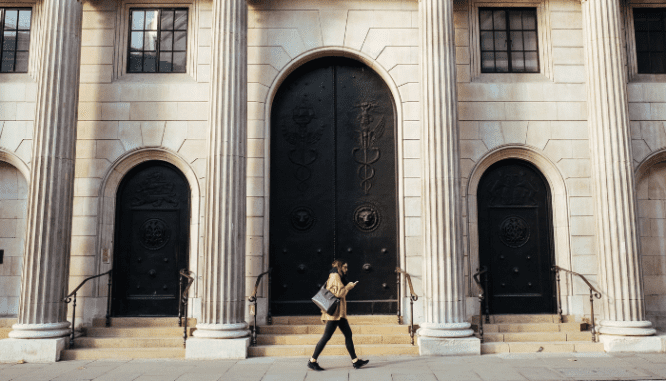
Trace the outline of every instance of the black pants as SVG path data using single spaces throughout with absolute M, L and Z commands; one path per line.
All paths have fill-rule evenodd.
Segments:
M 352 360 L 356 358 L 356 355 L 352 338 L 352 332 L 348 322 L 346 318 L 342 318 L 339 320 L 329 320 L 326 324 L 324 333 L 322 337 L 318 343 L 315 349 L 314 353 L 312 357 L 316 360 L 319 356 L 327 343 L 331 338 L 337 327 L 339 327 L 345 337 L 345 344 L 348 351 L 350 355 Z

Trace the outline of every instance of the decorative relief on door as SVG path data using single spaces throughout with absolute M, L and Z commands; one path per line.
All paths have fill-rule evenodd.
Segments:
M 538 188 L 534 184 L 539 182 L 532 175 L 521 170 L 502 170 L 497 173 L 497 179 L 490 183 L 488 191 L 489 202 L 489 206 L 511 206 L 515 205 L 528 206 L 538 206 L 537 198 Z
M 171 235 L 171 232 L 168 226 L 162 219 L 152 218 L 144 222 L 140 229 L 140 241 L 141 245 L 150 250 L 158 250 L 165 246 L 168 242 Z
M 380 159 L 381 153 L 379 148 L 374 146 L 377 140 L 381 138 L 385 129 L 385 121 L 383 115 L 379 115 L 379 121 L 373 125 L 375 117 L 371 114 L 371 110 L 376 107 L 376 104 L 369 102 L 363 102 L 355 106 L 355 108 L 360 108 L 361 112 L 357 118 L 360 124 L 359 135 L 359 141 L 360 147 L 353 148 L 352 153 L 355 162 L 359 164 L 357 171 L 358 176 L 361 181 L 360 185 L 365 194 L 368 194 L 373 185 L 372 180 L 375 175 L 375 168 L 371 165 L 375 163 Z
M 150 204 L 155 207 L 160 207 L 164 203 L 166 203 L 173 207 L 177 207 L 179 203 L 179 196 L 175 190 L 174 184 L 165 180 L 163 174 L 158 171 L 155 171 L 148 175 L 145 180 L 142 181 L 131 203 L 132 206 L 142 206 L 148 204 Z
M 516 216 L 509 216 L 500 225 L 500 240 L 507 246 L 513 248 L 518 248 L 526 244 L 530 237 L 530 226 L 523 218 Z
M 304 232 L 308 230 L 313 226 L 316 221 L 316 219 L 311 209 L 307 207 L 301 206 L 292 210 L 290 214 L 290 220 L 292 225 L 295 229 L 299 231 Z
M 314 163 L 318 157 L 318 152 L 311 147 L 321 139 L 325 126 L 323 124 L 318 127 L 309 127 L 312 120 L 317 119 L 314 109 L 307 101 L 307 96 L 304 96 L 301 104 L 293 109 L 292 114 L 292 119 L 296 126 L 289 124 L 282 127 L 283 136 L 290 144 L 296 147 L 289 152 L 288 157 L 291 162 L 297 166 L 295 177 L 298 181 L 297 189 L 302 192 L 306 191 L 309 187 L 308 181 L 311 176 L 311 171 L 308 166 Z
M 360 230 L 364 232 L 370 232 L 375 230 L 379 226 L 381 217 L 378 208 L 372 204 L 366 203 L 357 207 L 354 212 L 354 216 L 353 216 L 356 227 Z

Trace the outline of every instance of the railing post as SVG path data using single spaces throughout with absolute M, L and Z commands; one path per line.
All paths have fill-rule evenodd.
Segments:
M 75 329 L 76 308 L 76 305 L 77 295 L 75 292 L 73 298 L 73 303 L 72 308 L 73 306 L 72 315 L 71 332 L 69 344 L 70 349 L 74 349 Z
M 563 322 L 562 314 L 561 299 L 561 281 L 559 268 L 556 266 L 552 268 L 555 271 L 556 275 L 556 291 L 555 289 L 556 295 L 557 307 L 559 323 Z
M 591 315 L 591 326 L 592 338 L 592 342 L 596 342 L 596 329 L 595 325 L 594 308 L 594 303 L 593 299 L 594 297 L 594 293 L 592 289 L 590 289 L 590 295 Z
M 414 330 L 414 326 L 413 311 L 414 297 L 410 295 L 410 332 L 411 344 L 414 345 L 414 334 L 415 334 Z
M 112 301 L 112 270 L 111 270 L 107 273 L 108 277 L 108 285 L 107 302 L 107 306 L 106 319 L 105 323 L 106 327 L 110 327 L 111 319 L 111 313 L 110 313 Z
M 268 274 L 268 298 L 267 303 L 268 301 L 267 312 L 267 323 L 268 325 L 272 325 L 271 301 L 271 297 L 272 277 L 272 268 L 270 268 Z
M 180 274 L 179 279 L 179 294 L 178 313 L 179 327 L 183 327 L 182 321 L 182 317 L 183 291 L 183 276 L 184 275 Z
M 401 296 L 400 277 L 400 273 L 396 271 L 396 277 L 397 297 L 397 323 L 401 325 Z
M 489 315 L 489 304 L 488 299 L 486 295 L 488 288 L 488 279 L 487 268 L 484 266 L 482 270 L 487 272 L 484 275 L 484 285 L 483 290 L 484 294 L 485 314 L 485 323 L 490 324 Z
M 183 331 L 183 346 L 186 347 L 187 335 L 188 324 L 188 320 L 187 316 L 188 316 L 187 312 L 187 308 L 188 304 L 187 295 L 185 295 L 185 297 L 183 301 L 183 308 L 185 312 L 184 315 L 185 315 L 184 324 L 182 324 L 184 328 Z

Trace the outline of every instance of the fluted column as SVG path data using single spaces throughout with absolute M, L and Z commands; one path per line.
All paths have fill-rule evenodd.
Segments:
M 74 166 L 78 101 L 81 37 L 82 3 L 75 0 L 43 0 L 41 7 L 41 63 L 38 67 L 38 91 L 35 120 L 28 203 L 24 261 L 18 320 L 9 336 L 16 339 L 61 337 L 68 334 L 67 307 L 63 300 L 67 293 L 73 208 Z
M 212 52 L 209 125 L 209 148 L 206 184 L 204 253 L 205 258 L 202 318 L 194 334 L 198 338 L 230 339 L 249 336 L 248 324 L 244 321 L 245 291 L 246 180 L 247 76 L 247 6 L 244 0 L 215 0 L 213 7 Z
M 594 191 L 601 288 L 604 294 L 605 306 L 600 330 L 601 334 L 638 336 L 655 334 L 649 321 L 645 321 L 644 303 L 637 237 L 635 182 L 633 170 L 628 112 L 627 83 L 621 32 L 621 13 L 619 0 L 585 0 L 583 4 L 585 47 L 587 62 L 588 100 L 592 174 Z
M 439 339 L 468 337 L 473 334 L 470 323 L 466 322 L 463 274 L 462 217 L 460 187 L 460 180 L 456 78 L 453 8 L 453 0 L 420 0 L 420 27 L 422 67 L 422 142 L 423 162 L 422 181 L 424 253 L 423 277 L 425 298 L 425 322 L 420 324 L 419 343 L 422 354 L 445 354 L 430 350 L 424 351 L 425 338 Z

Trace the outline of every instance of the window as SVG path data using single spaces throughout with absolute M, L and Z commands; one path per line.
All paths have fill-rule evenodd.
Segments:
M 538 73 L 540 69 L 538 54 L 536 8 L 479 8 L 481 59 L 481 73 Z
M 634 21 L 636 41 L 637 61 L 638 73 L 643 74 L 666 74 L 666 48 L 665 44 L 666 34 L 666 9 L 662 8 L 650 8 L 640 9 L 636 8 L 634 11 Z
M 167 73 L 174 72 L 181 73 L 186 72 L 186 57 L 188 10 L 177 8 L 164 8 L 160 9 L 130 9 L 130 25 L 128 69 L 128 73 Z
M 31 17 L 31 9 L 27 8 L 0 8 L 0 45 L 2 48 L 0 52 L 0 72 L 5 73 L 24 73 L 28 71 L 28 62 L 30 35 Z

